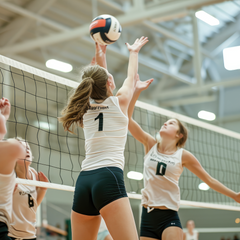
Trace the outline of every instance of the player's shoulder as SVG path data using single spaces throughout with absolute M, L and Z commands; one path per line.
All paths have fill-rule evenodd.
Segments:
M 8 139 L 8 140 L 0 142 L 0 149 L 1 155 L 7 154 L 10 161 L 11 157 L 12 158 L 14 159 L 18 157 L 22 159 L 25 153 L 25 150 L 23 146 L 18 140 L 14 139 Z

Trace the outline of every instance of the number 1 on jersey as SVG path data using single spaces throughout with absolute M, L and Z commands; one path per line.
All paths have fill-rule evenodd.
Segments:
M 99 115 L 95 118 L 95 122 L 98 118 L 99 120 L 98 132 L 99 131 L 103 131 L 103 113 L 99 113 Z

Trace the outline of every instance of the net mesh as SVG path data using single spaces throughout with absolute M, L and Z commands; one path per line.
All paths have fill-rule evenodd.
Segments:
M 22 137 L 29 143 L 34 157 L 32 165 L 38 172 L 41 171 L 46 175 L 51 183 L 55 183 L 51 187 L 66 190 L 63 185 L 69 186 L 68 190 L 73 191 L 76 180 L 81 169 L 81 164 L 85 156 L 84 141 L 84 135 L 81 128 L 76 129 L 76 136 L 64 131 L 62 125 L 57 120 L 61 111 L 67 102 L 68 97 L 71 90 L 78 85 L 78 83 L 50 74 L 4 57 L 0 55 L 0 89 L 1 95 L 8 98 L 11 103 L 11 114 L 7 124 L 8 131 L 6 138 Z M 236 133 L 205 123 L 147 104 L 138 101 L 134 113 L 134 118 L 141 126 L 146 131 L 155 137 L 164 122 L 170 118 L 177 118 L 184 122 L 189 130 L 189 137 L 185 148 L 196 156 L 199 161 L 209 174 L 233 190 L 239 192 L 240 173 L 240 134 Z M 179 181 L 182 203 L 190 204 L 196 202 L 202 206 L 206 203 L 217 205 L 233 206 L 238 209 L 239 205 L 229 198 L 212 190 L 204 191 L 199 190 L 198 186 L 202 181 L 189 171 L 185 169 Z M 142 145 L 138 142 L 129 134 L 127 140 L 125 151 L 125 160 L 124 177 L 127 191 L 132 198 L 140 198 L 141 189 L 143 188 L 143 180 L 139 181 L 127 178 L 128 171 L 143 172 L 143 164 L 144 150 Z M 40 185 L 40 183 L 30 183 Z M 47 182 L 45 185 L 50 186 Z

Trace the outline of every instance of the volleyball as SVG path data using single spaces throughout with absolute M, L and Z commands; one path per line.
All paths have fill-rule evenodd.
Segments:
M 91 24 L 90 25 L 90 35 L 92 39 L 102 45 L 109 45 L 117 41 L 121 34 L 122 29 L 120 24 L 118 20 L 113 16 L 105 14 L 103 15 L 101 15 L 93 19 Z

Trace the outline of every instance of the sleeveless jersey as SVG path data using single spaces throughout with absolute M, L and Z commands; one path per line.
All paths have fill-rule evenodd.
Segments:
M 180 203 L 180 190 L 178 184 L 179 178 L 183 170 L 182 163 L 182 155 L 183 149 L 179 148 L 174 154 L 170 155 L 162 154 L 158 152 L 157 147 L 156 143 L 144 157 L 144 188 L 142 191 L 142 204 L 146 205 L 150 207 L 155 207 L 164 206 L 171 210 L 178 211 Z
M 186 232 L 186 240 L 198 240 L 198 232 L 195 230 L 193 230 L 193 235 L 190 235 L 189 232 Z
M 126 143 L 128 128 L 128 118 L 121 110 L 119 103 L 118 98 L 114 96 L 111 96 L 101 103 L 99 104 L 91 100 L 90 102 L 91 106 L 89 110 L 85 113 L 83 117 L 83 121 L 85 140 L 85 145 L 86 157 L 82 164 L 82 171 L 86 171 L 108 166 L 117 167 L 121 168 L 123 171 L 124 165 L 124 148 Z
M 13 204 L 12 221 L 9 230 L 9 235 L 10 237 L 27 239 L 35 238 L 36 236 L 36 213 L 38 205 L 37 204 L 37 196 L 36 187 L 34 186 L 30 186 L 19 184 L 13 195 Z M 36 176 L 31 168 L 28 170 L 32 173 L 33 180 L 36 180 Z
M 16 177 L 15 178 L 15 173 L 14 171 L 10 174 L 0 174 L 0 222 L 1 222 L 5 223 L 8 227 L 9 229 L 12 216 L 12 197 L 15 185 L 15 181 Z

